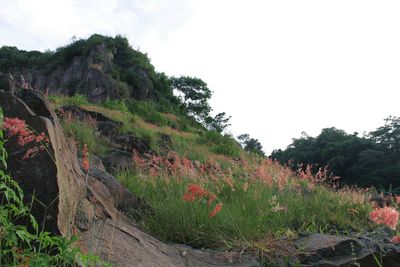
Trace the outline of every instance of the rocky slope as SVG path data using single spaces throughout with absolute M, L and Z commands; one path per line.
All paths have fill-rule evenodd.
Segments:
M 204 251 L 193 249 L 187 246 L 163 243 L 144 232 L 134 225 L 133 221 L 124 215 L 117 207 L 128 206 L 136 211 L 139 217 L 141 213 L 151 210 L 144 201 L 130 193 L 117 182 L 114 177 L 106 173 L 100 161 L 93 160 L 90 164 L 88 172 L 83 171 L 78 159 L 74 143 L 66 138 L 56 115 L 50 108 L 40 93 L 30 90 L 19 90 L 15 93 L 0 91 L 0 104 L 6 117 L 17 117 L 26 121 L 30 128 L 39 133 L 44 133 L 49 139 L 46 149 L 41 150 L 33 156 L 23 159 L 27 151 L 38 144 L 32 143 L 22 147 L 16 138 L 11 138 L 7 143 L 9 170 L 11 174 L 21 185 L 25 193 L 26 202 L 30 203 L 34 197 L 32 212 L 48 231 L 65 236 L 77 235 L 79 239 L 78 244 L 81 250 L 94 253 L 115 266 L 259 266 L 259 263 L 250 257 L 236 253 Z

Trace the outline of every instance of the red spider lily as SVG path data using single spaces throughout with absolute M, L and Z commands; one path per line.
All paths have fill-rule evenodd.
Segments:
M 381 224 L 386 225 L 392 229 L 395 230 L 397 226 L 399 218 L 399 213 L 396 209 L 389 207 L 385 207 L 383 208 L 377 208 L 374 210 L 370 212 L 370 219 L 377 224 Z
M 190 184 L 189 183 L 187 192 L 184 194 L 183 199 L 183 200 L 188 201 L 193 201 L 197 198 L 202 198 L 208 195 L 209 194 L 208 191 L 199 185 L 195 184 Z
M 5 117 L 3 127 L 8 130 L 8 137 L 17 136 L 22 139 L 31 135 L 32 135 L 31 131 L 27 130 L 27 126 L 24 120 L 22 120 L 18 118 L 11 118 Z
M 25 146 L 25 145 L 33 142 L 38 143 L 49 142 L 49 140 L 43 132 L 37 136 L 30 130 L 28 128 L 25 121 L 18 118 L 11 118 L 5 117 L 3 126 L 8 132 L 8 136 L 11 137 L 15 136 L 18 138 L 17 141 L 20 146 Z M 34 157 L 38 152 L 46 148 L 42 145 L 41 146 L 28 149 L 22 159 L 24 160 L 30 158 Z
M 224 204 L 221 203 L 217 204 L 211 212 L 210 211 L 209 218 L 213 218 L 214 217 L 221 211 L 222 207 L 222 205 Z
M 400 236 L 395 236 L 391 238 L 390 242 L 394 244 L 400 244 Z
M 25 159 L 31 158 L 39 152 L 40 148 L 41 147 L 35 147 L 28 149 L 26 153 L 24 155 L 22 159 L 23 160 L 27 160 Z
M 183 200 L 190 202 L 190 201 L 194 201 L 196 199 L 195 195 L 193 195 L 189 193 L 186 192 L 183 196 Z
M 88 149 L 86 144 L 84 144 L 82 151 L 82 161 L 83 167 L 86 173 L 88 173 L 89 169 L 89 164 L 88 153 Z

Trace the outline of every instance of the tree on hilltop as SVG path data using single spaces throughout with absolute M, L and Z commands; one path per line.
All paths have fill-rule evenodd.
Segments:
M 212 95 L 212 93 L 205 82 L 198 78 L 186 76 L 181 76 L 183 77 L 175 78 L 176 77 L 171 78 L 172 82 L 173 89 L 178 91 L 180 94 L 179 96 L 181 100 L 181 111 L 182 113 L 186 111 L 189 115 L 193 115 L 202 122 L 204 122 L 208 116 L 211 110 L 212 110 L 208 102 Z

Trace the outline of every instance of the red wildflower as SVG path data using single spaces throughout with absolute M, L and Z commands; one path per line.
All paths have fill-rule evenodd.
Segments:
M 43 141 L 47 142 L 49 141 L 47 137 L 43 131 L 42 133 L 39 133 L 41 134 L 35 137 L 35 141 L 36 143 L 43 142 Z
M 214 217 L 221 211 L 222 207 L 222 205 L 224 204 L 221 203 L 217 204 L 211 212 L 210 211 L 209 218 L 213 218 Z
M 370 212 L 370 219 L 377 224 L 382 224 L 386 225 L 392 229 L 395 230 L 397 226 L 399 218 L 399 213 L 396 209 L 389 207 L 385 207 L 383 208 L 377 208 L 374 210 Z
M 195 196 L 187 192 L 183 195 L 183 200 L 188 201 L 193 201 L 197 198 Z
M 400 244 L 400 236 L 395 236 L 391 238 L 390 242 L 394 244 Z
M 22 159 L 23 160 L 30 158 L 32 158 L 38 151 L 39 153 L 39 147 L 34 147 L 29 149 L 28 149 L 26 153 L 24 155 Z
M 197 198 L 201 198 L 206 196 L 210 193 L 207 193 L 209 192 L 199 185 L 195 184 L 189 184 L 188 187 L 187 192 L 184 194 L 183 199 L 186 201 L 193 201 Z
M 8 136 L 11 137 L 15 136 L 18 138 L 17 141 L 20 146 L 26 146 L 24 145 L 34 142 L 39 143 L 45 142 L 49 142 L 49 140 L 43 132 L 37 136 L 30 130 L 28 128 L 25 121 L 18 118 L 11 118 L 5 117 L 3 126 L 8 132 Z M 33 156 L 37 153 L 42 150 L 44 150 L 44 146 L 42 145 L 39 147 L 29 148 L 23 157 L 23 160 L 34 157 Z
M 89 166 L 88 151 L 87 146 L 85 143 L 82 150 L 82 161 L 83 167 L 86 173 L 89 171 Z
M 30 135 L 31 135 L 31 133 L 27 128 L 25 121 L 18 118 L 11 118 L 5 117 L 3 127 L 8 130 L 8 133 L 9 137 L 16 136 L 26 137 Z
M 200 198 L 206 196 L 208 194 L 207 190 L 205 190 L 202 186 L 195 184 L 189 184 L 188 187 L 188 192 Z

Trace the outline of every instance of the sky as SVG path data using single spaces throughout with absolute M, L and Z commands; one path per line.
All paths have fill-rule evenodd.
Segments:
M 267 155 L 274 149 L 283 149 L 304 132 L 312 136 L 318 135 L 323 128 L 336 127 L 350 133 L 371 131 L 384 124 L 384 119 L 390 115 L 400 116 L 400 1 L 340 0 L 273 0 L 146 0 L 139 1 L 127 0 L 0 0 L 0 46 L 11 45 L 26 50 L 53 50 L 60 46 L 70 43 L 73 37 L 86 38 L 95 33 L 113 36 L 119 34 L 126 36 L 133 47 L 148 54 L 157 71 L 173 76 L 187 75 L 202 78 L 214 93 L 210 103 L 215 113 L 224 112 L 233 117 L 228 132 L 235 136 L 245 133 L 260 140 Z

